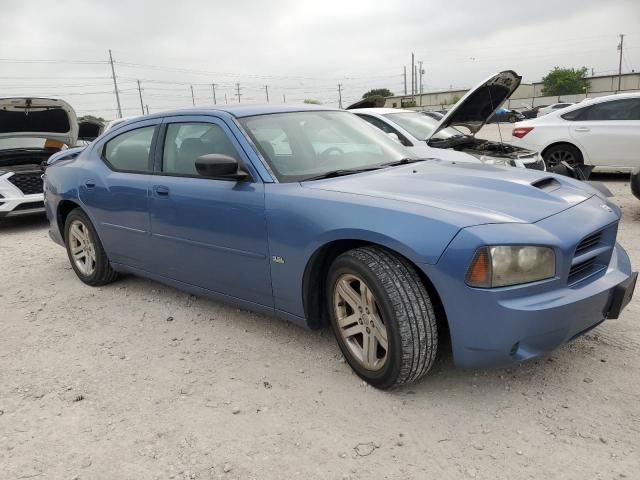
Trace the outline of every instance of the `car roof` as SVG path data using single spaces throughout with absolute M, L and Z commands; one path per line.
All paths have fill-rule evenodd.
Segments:
M 205 115 L 218 114 L 222 112 L 238 118 L 251 116 L 293 112 L 314 111 L 342 111 L 340 109 L 318 105 L 310 105 L 306 104 L 300 105 L 291 104 L 287 105 L 276 105 L 267 104 L 263 105 L 214 105 L 207 107 L 198 107 L 169 111 L 165 111 L 143 117 L 138 117 L 138 119 L 146 119 L 171 116 L 176 115 Z
M 387 107 L 389 108 L 368 108 L 350 109 L 349 112 L 363 113 L 386 114 L 393 113 L 397 113 L 414 112 L 414 110 L 403 109 L 393 108 Z

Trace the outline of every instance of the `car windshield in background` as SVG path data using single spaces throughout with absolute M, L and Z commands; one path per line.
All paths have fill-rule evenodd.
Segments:
M 398 112 L 384 115 L 418 139 L 422 140 L 426 140 L 430 138 L 440 122 L 420 112 Z M 464 135 L 464 133 L 452 127 L 448 127 L 438 132 L 435 138 L 442 139 L 450 138 L 456 136 Z
M 17 138 L 0 138 L 0 150 L 25 149 L 33 149 L 35 148 L 40 149 L 44 148 L 46 140 L 43 138 L 33 138 L 27 137 L 21 138 Z
M 338 170 L 367 170 L 407 158 L 415 158 L 415 155 L 380 131 L 371 127 L 368 123 L 347 112 L 317 111 L 282 113 L 242 118 L 241 122 L 280 182 L 294 182 L 319 177 L 326 173 Z

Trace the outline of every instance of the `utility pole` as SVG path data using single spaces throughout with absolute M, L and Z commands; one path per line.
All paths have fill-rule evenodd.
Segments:
M 217 104 L 216 99 L 216 95 L 215 88 L 216 84 L 214 83 L 212 83 L 211 86 L 212 87 L 213 99 L 214 104 Z
M 236 95 L 238 99 L 238 103 L 240 103 L 241 94 L 240 92 L 241 88 L 240 87 L 240 83 L 236 83 Z
M 286 103 L 286 94 L 283 94 L 283 103 Z
M 341 109 L 343 108 L 342 103 L 342 96 L 341 91 L 342 85 L 340 82 L 338 85 L 339 107 Z
M 225 104 L 228 104 L 228 98 L 226 92 L 225 95 Z
M 622 65 L 623 53 L 623 44 L 624 34 L 620 34 L 620 44 L 618 45 L 619 55 L 619 61 L 618 82 L 618 87 L 616 93 L 619 93 L 621 86 Z
M 423 94 L 423 71 L 424 73 L 423 66 L 423 61 L 419 61 L 419 93 L 422 94 Z
M 418 94 L 418 77 L 417 70 L 417 66 L 418 65 L 414 66 L 414 75 L 415 87 L 414 89 L 416 94 Z
M 406 66 L 403 67 L 404 86 L 404 94 L 406 97 L 407 93 L 407 79 Z
M 195 99 L 193 85 L 190 85 L 192 100 L 192 104 L 195 108 Z
M 269 102 L 269 96 L 268 85 L 265 85 L 266 100 L 268 104 Z
M 137 80 L 138 89 L 139 93 L 140 103 L 142 114 L 143 115 L 145 114 L 144 105 L 142 96 L 142 92 L 140 80 Z
M 415 94 L 415 80 L 414 76 L 415 72 L 415 59 L 414 54 L 412 51 L 411 58 L 411 95 L 414 96 Z
M 111 49 L 109 49 L 109 60 L 111 67 L 112 72 L 112 76 L 114 84 L 115 93 L 117 104 L 118 118 L 122 118 L 122 112 L 117 82 L 114 66 L 114 61 L 113 61 Z
M 147 103 L 146 108 L 146 114 L 149 115 L 149 107 Z

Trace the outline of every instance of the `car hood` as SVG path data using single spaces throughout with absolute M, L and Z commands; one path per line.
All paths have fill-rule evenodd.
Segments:
M 431 138 L 442 129 L 449 127 L 467 127 L 474 135 L 484 125 L 494 112 L 520 85 L 522 77 L 512 70 L 507 70 L 494 74 L 472 89 L 459 100 L 444 116 L 432 134 Z
M 302 182 L 304 187 L 411 203 L 449 211 L 458 215 L 460 227 L 490 223 L 533 223 L 579 204 L 594 195 L 593 191 L 568 178 L 543 172 L 517 168 L 503 168 L 471 163 L 454 163 L 437 160 L 430 160 L 420 163 L 318 181 Z
M 69 146 L 76 144 L 78 134 L 78 125 L 76 113 L 72 107 L 65 101 L 56 99 L 21 97 L 23 98 L 0 98 L 0 139 L 7 138 L 41 138 L 61 142 Z

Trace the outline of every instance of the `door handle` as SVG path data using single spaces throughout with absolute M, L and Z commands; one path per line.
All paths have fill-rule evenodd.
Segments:
M 576 127 L 574 130 L 577 132 L 588 132 L 591 130 L 587 127 Z
M 95 188 L 96 184 L 95 180 L 91 179 L 89 179 L 85 181 L 85 185 L 88 189 L 92 189 Z
M 160 185 L 155 185 L 153 188 L 154 193 L 158 196 L 163 197 L 168 197 L 170 191 L 168 187 Z

